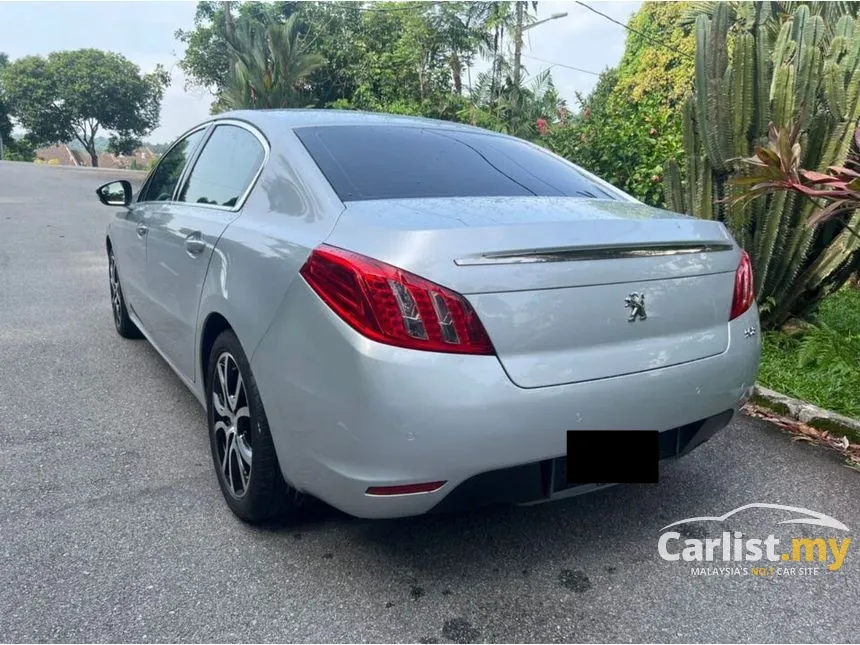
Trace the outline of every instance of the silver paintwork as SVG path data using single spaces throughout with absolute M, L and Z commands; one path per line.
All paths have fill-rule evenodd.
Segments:
M 759 325 L 756 307 L 727 323 L 739 249 L 722 224 L 652 209 L 597 179 L 618 201 L 571 198 L 475 198 L 341 202 L 291 129 L 297 126 L 352 123 L 397 123 L 407 127 L 468 128 L 455 124 L 348 111 L 237 111 L 211 119 L 204 127 L 228 121 L 250 130 L 267 143 L 267 158 L 243 205 L 232 210 L 173 202 L 139 203 L 118 211 L 106 232 L 115 254 L 129 316 L 204 406 L 203 338 L 208 325 L 226 319 L 249 357 L 284 476 L 294 486 L 359 517 L 389 517 L 425 513 L 465 479 L 480 472 L 563 455 L 567 429 L 668 429 L 734 408 L 755 381 L 761 340 L 744 338 L 744 330 Z M 478 313 L 498 351 L 499 357 L 428 353 L 379 344 L 359 335 L 326 306 L 297 273 L 312 249 L 323 242 L 377 258 L 463 293 Z M 561 248 L 578 261 L 457 265 L 456 259 L 548 253 Z M 420 495 L 366 496 L 367 487 L 446 480 L 440 491 Z M 631 292 L 648 292 L 648 324 L 630 324 L 620 304 Z M 686 249 L 683 253 L 649 253 L 609 259 L 588 253 L 612 247 Z

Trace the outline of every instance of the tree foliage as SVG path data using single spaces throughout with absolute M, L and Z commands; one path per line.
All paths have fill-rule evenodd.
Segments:
M 299 83 L 291 84 L 296 91 L 291 104 L 388 112 L 478 123 L 506 130 L 511 122 L 512 70 L 510 63 L 510 35 L 515 2 L 383 2 L 379 3 L 325 2 L 220 3 L 199 2 L 193 30 L 176 32 L 187 49 L 180 65 L 193 84 L 207 88 L 215 98 L 213 110 L 218 111 L 230 106 L 254 106 L 250 93 L 237 94 L 232 87 L 234 63 L 245 59 L 243 75 L 273 73 L 276 66 L 271 52 L 264 58 L 247 55 L 260 47 L 249 39 L 231 43 L 243 33 L 259 33 L 260 27 L 290 24 L 305 60 L 314 60 Z M 548 73 L 523 80 L 518 114 L 523 124 L 516 133 L 532 138 L 537 136 L 537 118 L 552 119 L 559 102 Z M 491 72 L 473 77 L 472 67 L 481 57 L 491 63 Z
M 170 76 L 160 67 L 150 74 L 141 75 L 138 66 L 120 55 L 93 49 L 50 53 L 47 57 L 28 56 L 8 64 L 0 72 L 0 81 L 9 108 L 21 126 L 28 131 L 28 140 L 38 145 L 78 140 L 90 155 L 94 167 L 98 163 L 95 139 L 99 132 L 105 130 L 115 132 L 119 141 L 145 135 L 158 126 L 160 103 Z
M 13 141 L 11 136 L 12 126 L 9 111 L 3 91 L 2 85 L 0 85 L 0 138 L 4 146 L 8 146 Z M 8 56 L 4 53 L 0 52 L 0 74 L 2 74 L 2 70 L 8 63 Z
M 26 139 L 15 140 L 12 135 L 13 126 L 11 114 L 7 99 L 4 94 L 2 82 L 0 82 L 0 142 L 2 142 L 2 159 L 18 161 L 32 161 L 35 156 L 32 144 Z M 2 69 L 8 65 L 8 56 L 0 51 L 0 81 L 2 81 Z
M 228 31 L 226 35 L 228 46 L 233 58 L 233 66 L 220 100 L 222 106 L 233 109 L 250 108 L 271 109 L 306 106 L 309 100 L 306 89 L 306 79 L 316 69 L 322 66 L 324 61 L 320 55 L 307 53 L 305 44 L 299 33 L 297 18 L 294 14 L 282 24 L 267 16 L 260 24 L 244 21 Z
M 659 206 L 665 205 L 662 182 L 667 159 L 683 159 L 680 107 L 692 88 L 695 39 L 690 29 L 679 25 L 679 21 L 691 3 L 646 2 L 630 21 L 631 31 L 627 38 L 625 52 L 617 68 L 605 70 L 589 97 L 577 96 L 581 110 L 573 118 L 550 130 L 543 140 L 549 148 L 591 171 L 648 204 Z

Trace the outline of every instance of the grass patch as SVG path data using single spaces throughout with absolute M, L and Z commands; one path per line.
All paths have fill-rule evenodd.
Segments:
M 804 400 L 826 409 L 855 418 L 860 418 L 860 290 L 843 289 L 825 300 L 822 304 L 814 327 L 789 335 L 779 332 L 764 333 L 762 363 L 758 381 L 764 386 L 790 396 Z

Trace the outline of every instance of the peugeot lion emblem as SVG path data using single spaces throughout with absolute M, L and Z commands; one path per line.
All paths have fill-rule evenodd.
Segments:
M 625 297 L 625 308 L 632 310 L 628 318 L 628 322 L 634 322 L 638 319 L 645 320 L 647 319 L 647 315 L 645 307 L 645 293 L 641 294 L 634 292 Z

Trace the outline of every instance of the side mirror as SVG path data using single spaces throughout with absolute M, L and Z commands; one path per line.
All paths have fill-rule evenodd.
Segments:
M 105 184 L 96 189 L 96 193 L 101 203 L 107 206 L 128 206 L 132 200 L 132 188 L 130 182 L 126 180 L 120 180 Z

